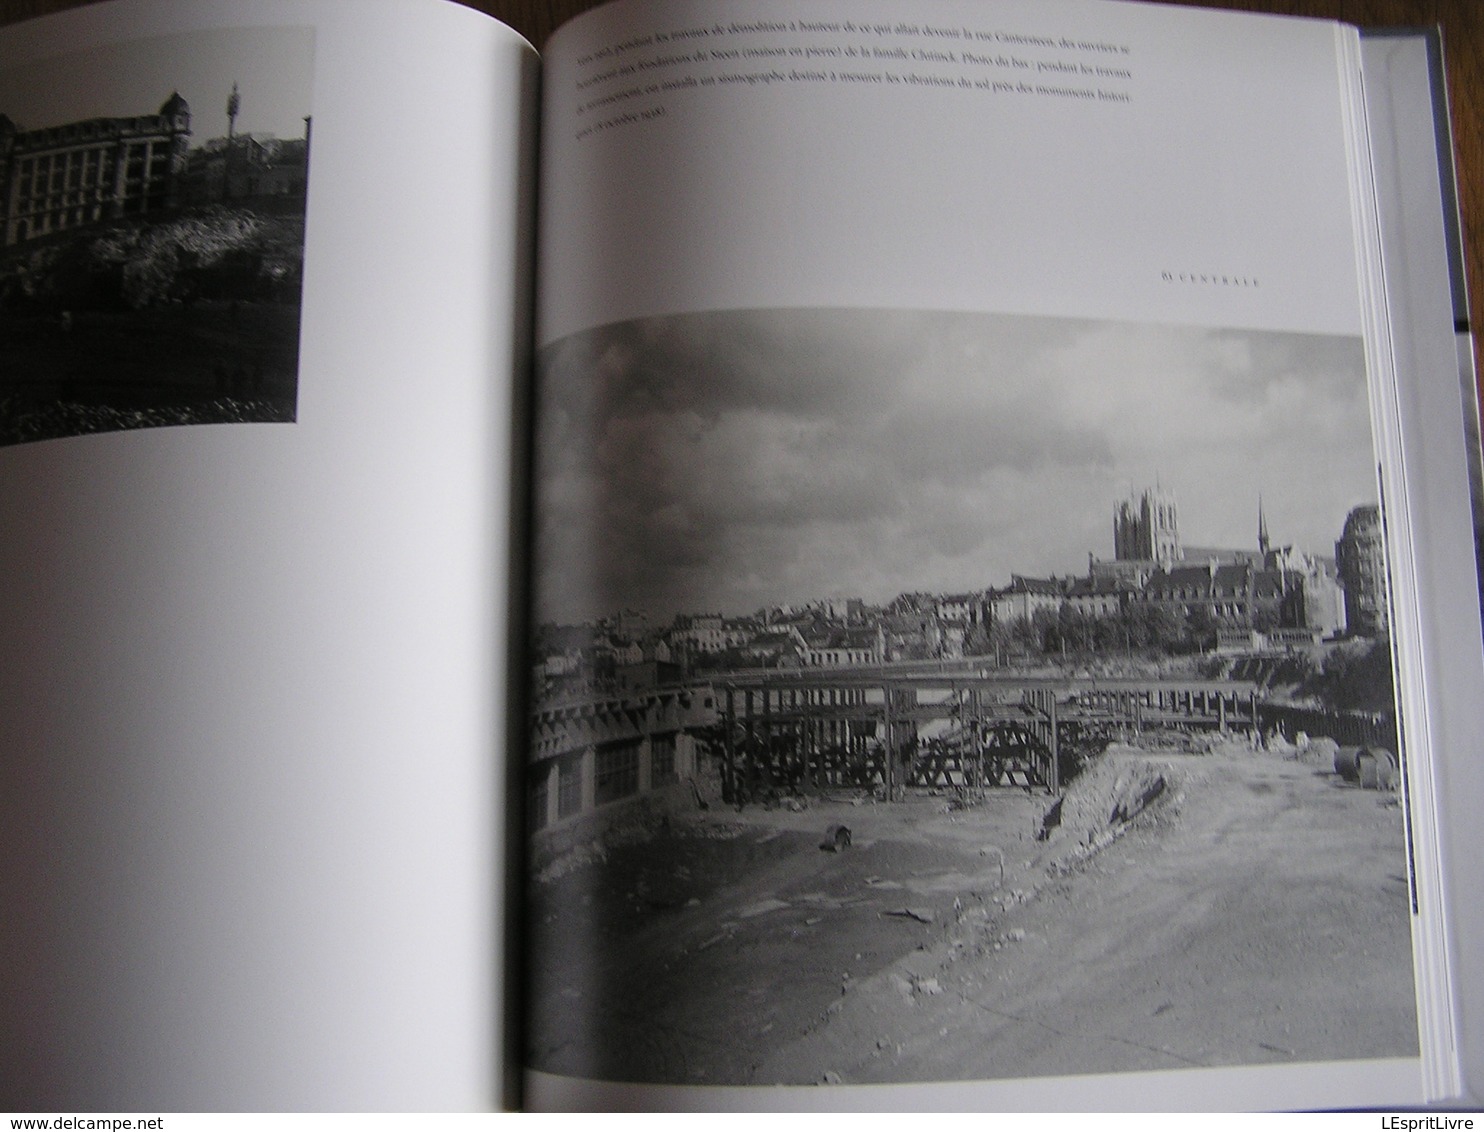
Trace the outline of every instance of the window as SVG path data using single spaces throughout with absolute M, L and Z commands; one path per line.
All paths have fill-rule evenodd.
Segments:
M 676 742 L 674 734 L 652 737 L 651 742 L 651 783 L 656 786 L 677 781 L 675 762 Z
M 638 789 L 638 744 L 625 745 L 599 749 L 596 755 L 595 801 L 599 806 L 637 793 Z
M 544 766 L 537 768 L 535 780 L 531 782 L 528 794 L 527 817 L 527 832 L 533 832 L 545 827 L 547 823 L 548 791 L 548 778 Z
M 581 809 L 581 755 L 571 755 L 561 761 L 558 772 L 558 817 L 565 818 L 577 814 Z

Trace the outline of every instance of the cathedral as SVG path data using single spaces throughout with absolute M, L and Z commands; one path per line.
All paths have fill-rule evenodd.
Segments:
M 1173 497 L 1159 488 L 1144 491 L 1141 497 L 1121 503 L 1115 513 L 1114 526 L 1115 559 L 1123 561 L 1155 562 L 1165 569 L 1183 557 L 1179 536 L 1177 510 Z
M 1272 547 L 1261 499 L 1258 504 L 1256 549 L 1185 547 L 1180 538 L 1177 506 L 1172 494 L 1156 486 L 1119 504 L 1114 511 L 1114 558 L 1106 561 L 1089 557 L 1089 579 L 1120 588 L 1127 602 L 1161 607 L 1180 619 L 1201 615 L 1217 628 L 1224 644 L 1239 644 L 1257 630 L 1272 638 L 1312 639 L 1346 631 L 1348 590 L 1342 592 L 1333 562 L 1289 547 Z

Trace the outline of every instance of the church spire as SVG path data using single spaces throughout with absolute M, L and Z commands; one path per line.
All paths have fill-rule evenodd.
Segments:
M 228 137 L 229 145 L 235 134 L 235 121 L 240 109 L 240 96 L 237 84 L 234 80 L 228 101 L 226 109 L 229 120 L 229 128 Z
M 1268 554 L 1270 543 L 1261 496 L 1260 494 L 1259 499 L 1258 532 L 1258 540 L 1260 551 L 1264 557 Z

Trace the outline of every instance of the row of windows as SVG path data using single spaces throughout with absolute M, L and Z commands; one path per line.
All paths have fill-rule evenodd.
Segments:
M 1183 604 L 1177 603 L 1177 608 L 1180 613 L 1187 616 L 1197 610 L 1204 610 L 1213 616 L 1220 618 L 1237 619 L 1245 619 L 1247 614 L 1246 607 L 1240 604 L 1208 603 L 1192 603 Z
M 40 177 L 33 179 L 21 178 L 17 180 L 13 199 L 27 201 L 50 200 L 53 207 L 66 194 L 109 192 L 117 187 L 117 179 L 112 169 L 95 174 L 90 172 L 82 176 L 69 176 L 64 183 L 59 177 L 52 177 L 49 183 Z M 168 169 L 162 166 L 149 168 L 147 176 L 143 167 L 132 165 L 125 170 L 123 187 L 126 192 L 137 192 L 142 185 L 164 183 Z
M 49 191 L 45 185 L 37 186 L 36 192 L 30 191 L 22 181 L 19 185 L 13 199 L 23 203 L 29 203 L 34 207 L 55 207 L 116 192 L 119 186 L 114 178 L 106 178 L 80 186 L 72 185 L 55 187 Z M 162 189 L 167 185 L 167 179 L 158 174 L 145 177 L 139 172 L 131 171 L 124 179 L 122 187 L 126 193 L 136 194 L 146 185 Z
M 15 238 L 24 240 L 34 235 L 43 235 L 53 231 L 60 231 L 98 221 L 102 216 L 102 207 L 95 205 L 54 211 L 31 217 L 24 217 L 14 222 L 13 231 Z
M 634 745 L 600 750 L 595 759 L 595 803 L 600 805 L 638 793 L 638 750 Z M 579 813 L 582 807 L 582 760 L 579 754 L 562 759 L 558 765 L 558 818 L 566 818 Z
M 64 172 L 54 172 L 50 176 L 38 175 L 34 177 L 20 176 L 16 181 L 17 191 L 22 195 L 40 194 L 48 191 L 55 192 L 106 183 L 112 180 L 113 167 L 106 166 L 100 170 L 95 164 L 83 169 L 73 168 Z
M 595 754 L 594 777 L 594 802 L 599 806 L 637 794 L 639 790 L 639 746 L 633 743 L 599 749 Z M 557 768 L 557 818 L 564 819 L 580 813 L 582 808 L 582 756 L 574 753 L 558 761 Z M 655 736 L 651 741 L 651 778 L 654 785 L 677 782 L 675 736 Z M 527 823 L 530 830 L 543 828 L 547 823 L 549 796 L 548 775 L 540 774 L 531 784 L 527 799 Z
M 16 216 L 29 215 L 66 210 L 77 207 L 97 206 L 115 199 L 114 193 L 111 188 L 100 187 L 92 190 L 81 190 L 35 198 L 17 198 L 12 214 Z
M 155 154 L 146 159 L 142 156 L 131 156 L 121 163 L 107 158 L 99 162 L 88 162 L 66 168 L 28 174 L 23 171 L 18 174 L 15 182 L 24 192 L 52 190 L 56 191 L 64 187 L 74 187 L 80 183 L 93 183 L 110 179 L 120 164 L 124 167 L 127 176 L 137 178 L 145 175 L 146 167 L 152 176 L 163 176 L 169 170 L 169 154 Z
M 134 133 L 168 131 L 172 129 L 172 120 L 164 116 L 150 116 L 74 123 L 35 132 L 30 137 L 32 144 L 52 144 L 94 140 L 98 138 L 115 139 L 121 131 Z M 188 114 L 174 116 L 173 127 L 182 132 L 188 131 Z
M 101 164 L 111 164 L 115 147 L 109 147 L 70 152 L 22 159 L 17 166 L 19 174 L 23 177 L 34 175 L 42 176 L 55 175 L 80 168 L 94 168 Z
M 23 239 L 98 221 L 104 218 L 105 207 L 110 207 L 109 215 L 130 215 L 143 213 L 163 206 L 165 202 L 163 194 L 157 192 L 148 197 L 129 197 L 119 201 L 112 199 L 88 199 L 79 194 L 72 200 L 27 206 L 27 202 L 22 202 L 11 217 L 12 231 L 17 238 Z
M 136 164 L 148 159 L 154 162 L 165 161 L 171 154 L 171 149 L 166 142 L 151 140 L 125 143 L 122 147 L 114 144 L 20 158 L 16 166 L 18 174 L 22 177 L 56 175 L 77 168 L 88 168 L 99 164 L 110 165 L 121 148 L 127 160 Z
M 827 650 L 811 653 L 812 663 L 824 665 L 859 664 L 868 664 L 872 662 L 873 654 L 871 650 L 863 649 L 859 650 Z

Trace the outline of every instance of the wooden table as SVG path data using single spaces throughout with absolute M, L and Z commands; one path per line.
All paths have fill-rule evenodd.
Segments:
M 1165 0 L 1181 5 L 1259 11 L 1335 19 L 1363 26 L 1393 27 L 1438 25 L 1443 29 L 1445 58 L 1451 103 L 1472 327 L 1484 331 L 1484 0 Z M 540 48 L 558 24 L 598 4 L 601 0 L 460 0 L 505 21 Z M 77 6 L 88 0 L 0 0 L 0 24 Z M 1481 345 L 1476 342 L 1476 371 L 1484 378 L 1484 365 L 1477 365 Z

